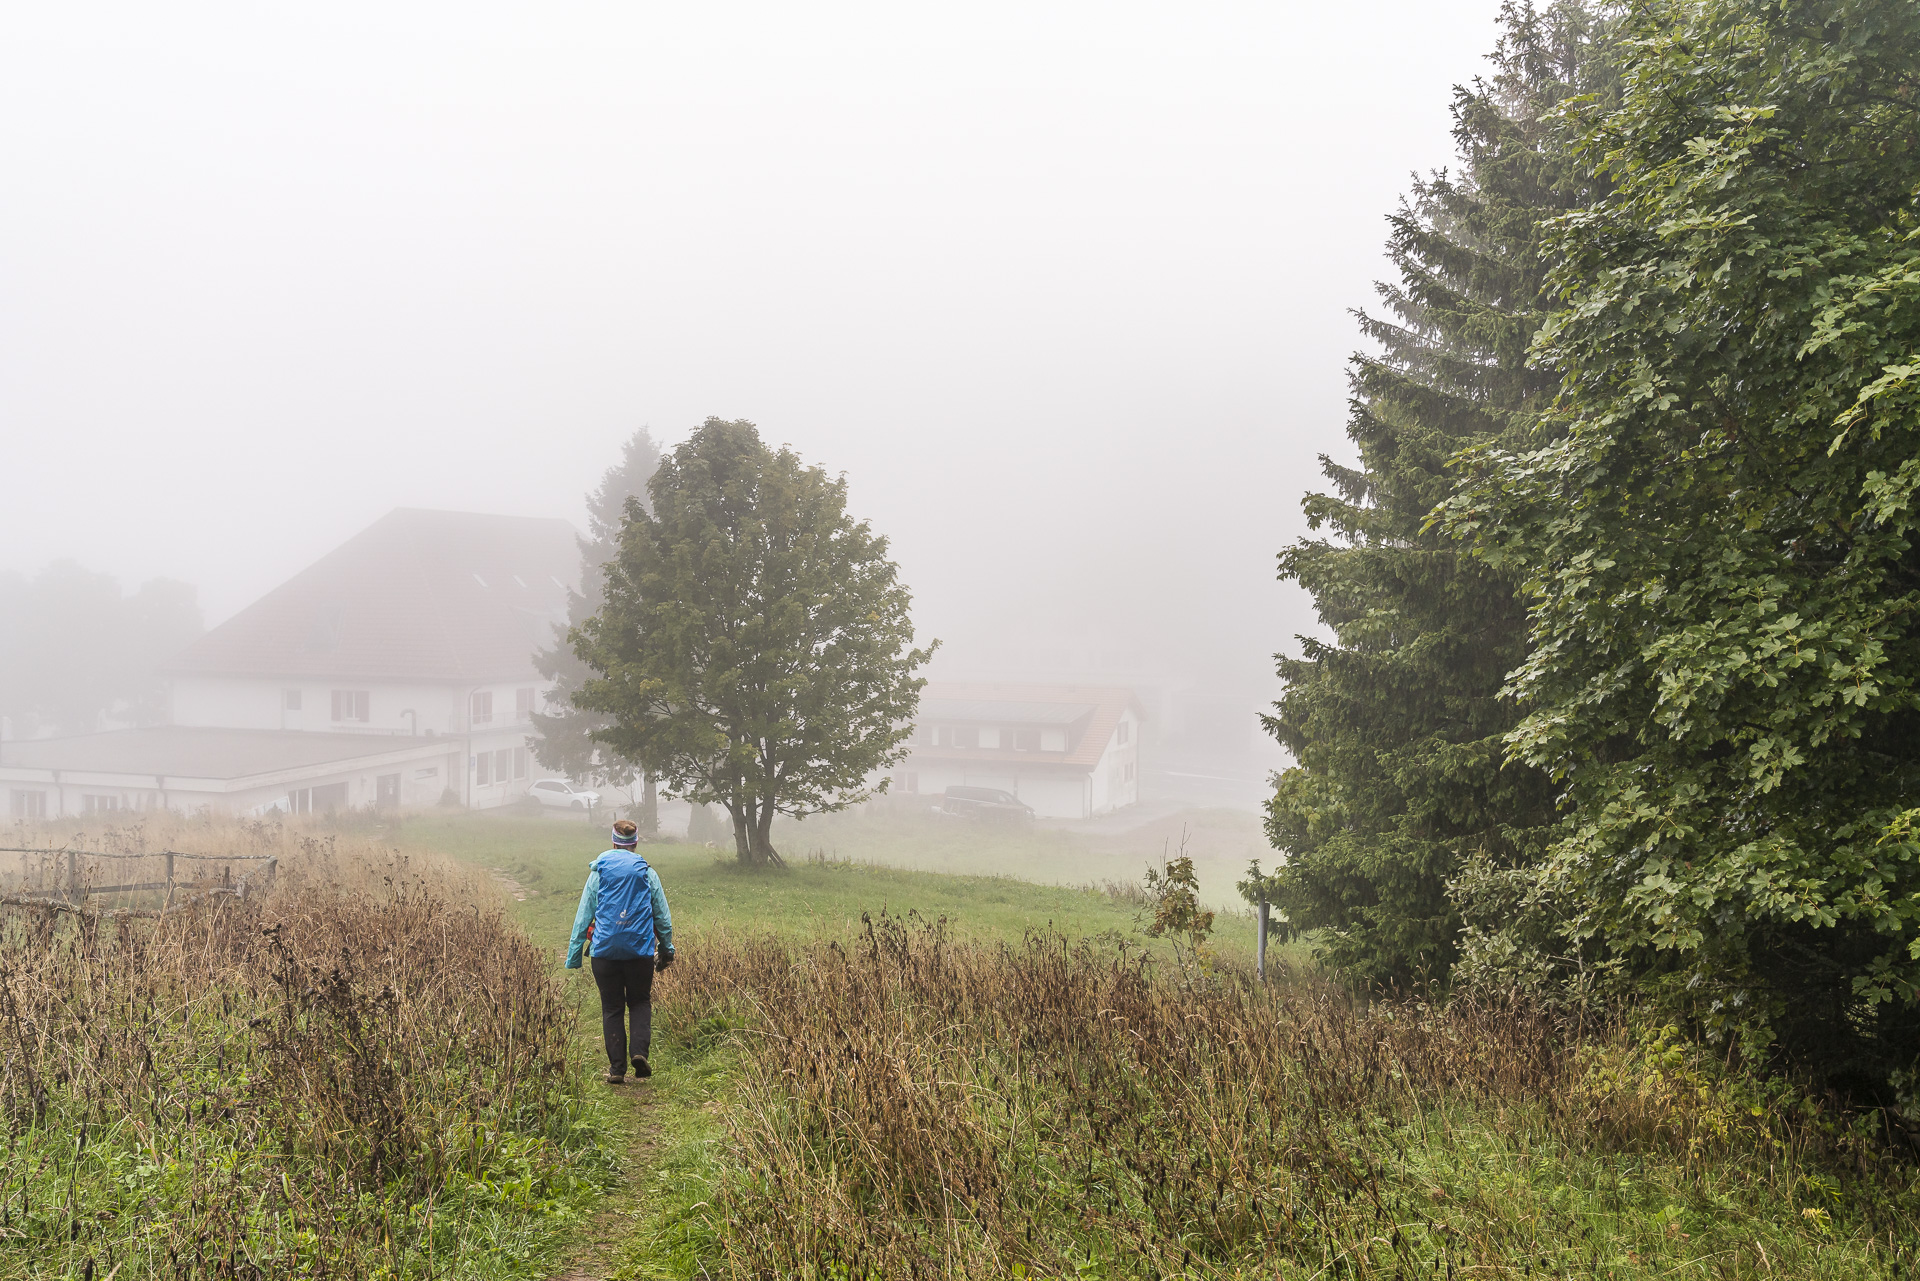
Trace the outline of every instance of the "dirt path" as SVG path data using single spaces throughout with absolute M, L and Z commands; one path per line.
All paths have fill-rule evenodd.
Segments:
M 502 868 L 488 868 L 487 871 L 490 878 L 517 901 L 523 902 L 537 892 L 529 889 L 518 882 Z
M 655 1167 L 660 1144 L 660 1124 L 651 1113 L 667 1104 L 651 1083 L 629 1078 L 627 1085 L 615 1087 L 600 1083 L 596 1072 L 592 1088 L 608 1091 L 617 1105 L 625 1147 L 621 1184 L 605 1198 L 601 1208 L 584 1226 L 564 1256 L 556 1260 L 551 1281 L 604 1281 L 620 1266 L 646 1214 L 645 1179 Z M 487 867 L 488 878 L 519 903 L 540 893 L 520 883 L 505 868 Z M 593 1051 L 598 1052 L 598 1038 L 594 1037 Z
M 628 1141 L 621 1182 L 607 1198 L 601 1210 L 589 1222 L 552 1281 L 603 1281 L 617 1270 L 646 1213 L 645 1180 L 655 1166 L 660 1142 L 659 1125 L 651 1113 L 666 1104 L 650 1085 L 630 1078 L 624 1087 L 597 1085 L 623 1099 L 621 1111 Z

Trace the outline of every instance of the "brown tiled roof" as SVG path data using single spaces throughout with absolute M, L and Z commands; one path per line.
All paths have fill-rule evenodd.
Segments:
M 1133 690 L 1121 687 L 998 683 L 929 682 L 922 692 L 922 704 L 965 702 L 988 704 L 1046 704 L 1068 707 L 1092 707 L 1092 715 L 1083 731 L 1066 752 L 1017 751 L 1011 748 L 972 748 L 915 746 L 914 756 L 927 759 L 1071 766 L 1085 771 L 1097 764 L 1122 714 L 1131 706 L 1138 716 L 1138 705 Z
M 569 587 L 578 579 L 579 555 L 575 530 L 562 520 L 398 508 L 195 642 L 166 668 L 171 674 L 341 677 L 476 683 L 531 677 L 533 650 L 552 642 L 552 625 L 565 619 Z

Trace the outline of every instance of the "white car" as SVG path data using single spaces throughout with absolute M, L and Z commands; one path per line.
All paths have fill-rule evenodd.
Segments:
M 532 783 L 528 794 L 543 805 L 577 809 L 591 809 L 598 805 L 600 797 L 596 791 L 575 789 L 570 783 L 560 779 L 544 779 Z

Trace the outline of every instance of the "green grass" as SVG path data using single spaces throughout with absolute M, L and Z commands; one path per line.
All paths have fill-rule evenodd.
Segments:
M 101 843 L 140 840 L 213 858 L 270 850 L 281 863 L 271 894 L 199 904 L 162 917 L 109 918 L 26 906 L 0 916 L 0 1278 L 106 1277 L 449 1276 L 546 1281 L 548 1260 L 599 1198 L 612 1170 L 607 1109 L 572 1063 L 576 1016 L 544 955 L 465 869 L 301 827 L 158 819 L 153 834 L 93 832 Z
M 990 828 L 946 817 L 899 800 L 777 826 L 776 846 L 800 859 L 814 854 L 882 866 L 959 875 L 1007 876 L 1028 882 L 1076 887 L 1139 882 L 1144 868 L 1182 850 L 1194 860 L 1204 905 L 1219 909 L 1245 906 L 1235 888 L 1253 858 L 1271 865 L 1273 856 L 1257 815 L 1224 809 L 1191 810 L 1134 824 L 1121 815 L 1086 823 L 1041 823 L 1026 829 Z
M 1089 836 L 1047 828 L 995 829 L 908 814 L 867 811 L 791 825 L 780 835 L 790 866 L 761 874 L 741 870 L 729 851 L 669 842 L 642 847 L 666 887 L 681 949 L 698 949 L 703 938 L 766 932 L 799 942 L 856 937 L 865 915 L 916 913 L 927 921 L 945 917 L 955 937 L 1015 943 L 1030 931 L 1127 939 L 1132 946 L 1165 952 L 1166 944 L 1141 935 L 1141 909 L 1093 885 L 1137 882 L 1149 859 L 1179 842 L 1183 827 L 1216 903 L 1257 822 L 1216 810 L 1165 821 L 1129 835 Z M 582 1249 L 617 1261 L 617 1277 L 683 1277 L 712 1252 L 711 1226 L 699 1212 L 720 1173 L 718 1100 L 728 1097 L 735 1063 L 732 1048 L 722 1035 L 656 1039 L 657 1074 L 647 1086 L 608 1091 L 604 1122 L 636 1152 L 638 1183 L 623 1184 Z M 403 849 L 433 850 L 504 875 L 527 893 L 512 909 L 538 945 L 563 953 L 589 862 L 608 846 L 604 825 L 550 815 L 493 813 L 412 815 L 385 835 Z M 601 1061 L 600 1029 L 592 980 L 584 969 L 567 975 L 581 1012 L 576 1055 L 591 1069 Z M 1221 916 L 1215 950 L 1225 964 L 1252 964 L 1252 918 L 1242 912 Z M 1309 965 L 1305 948 L 1297 944 L 1273 952 L 1276 964 Z M 672 976 L 662 982 L 661 1001 L 672 1001 Z M 1020 870 L 1054 883 L 1015 878 Z
M 1071 935 L 1138 934 L 1140 909 L 1090 885 L 1102 879 L 1137 884 L 1147 856 L 1080 850 L 1073 835 L 1040 828 L 1028 832 L 896 819 L 851 817 L 837 824 L 815 819 L 805 829 L 823 839 L 808 847 L 789 839 L 788 868 L 761 873 L 742 871 L 728 851 L 671 843 L 642 846 L 642 852 L 662 877 L 678 933 L 691 938 L 710 930 L 756 930 L 800 938 L 845 938 L 859 932 L 862 913 L 916 913 L 931 920 L 945 915 L 957 937 L 1016 940 L 1029 930 L 1053 929 Z M 392 836 L 401 847 L 435 850 L 504 873 L 530 892 L 515 910 L 542 946 L 564 947 L 589 862 L 608 846 L 604 827 L 535 816 L 463 813 L 409 817 Z M 1223 959 L 1239 964 L 1252 961 L 1254 925 L 1243 907 L 1219 916 L 1214 946 Z M 1051 885 L 1012 875 L 1024 867 L 1054 880 Z M 1150 835 L 1133 839 L 1128 849 L 1160 848 Z M 1296 947 L 1282 958 L 1300 966 L 1306 954 Z
M 1482 1092 L 1478 1076 L 1508 1060 L 1502 1024 L 1411 1026 L 1385 1008 L 1315 1014 L 1318 1042 L 1353 1058 L 1348 1068 L 1317 1067 L 1264 1105 L 1280 1128 L 1300 1130 L 1258 1186 L 1316 1209 L 1307 1236 L 1268 1255 L 1246 1275 L 1645 1278 L 1902 1277 L 1915 1262 L 1901 1230 L 1915 1220 L 1910 1172 L 1872 1170 L 1780 1145 L 1749 1084 L 1661 1045 L 1592 1044 L 1537 1070 L 1554 1083 Z M 725 851 L 671 844 L 645 847 L 668 889 L 684 954 L 721 964 L 720 946 L 771 934 L 796 962 L 822 942 L 858 939 L 864 914 L 945 918 L 955 940 L 1019 943 L 1031 931 L 1141 946 L 1139 906 L 1079 884 L 1132 881 L 1164 842 L 1177 847 L 1181 818 L 1123 836 L 1046 829 L 1000 832 L 870 811 L 792 830 L 780 842 L 794 865 L 780 872 L 744 874 Z M 850 1226 L 899 1219 L 879 1203 L 862 1215 L 858 1198 L 901 1177 L 861 1140 L 788 1110 L 799 1106 L 764 1044 L 738 1032 L 755 1015 L 701 985 L 696 972 L 664 981 L 654 1081 L 608 1094 L 605 1116 L 635 1150 L 625 1183 L 592 1233 L 591 1254 L 615 1278 L 685 1277 L 714 1264 L 744 1213 L 775 1202 L 854 1206 Z M 1058 1086 L 1084 1070 L 1034 1049 L 1023 1067 L 999 1062 L 1027 1011 L 1018 1001 L 1002 1033 L 903 1026 L 902 1035 L 929 1051 L 929 1075 L 901 1085 L 907 1099 L 962 1083 L 982 1109 L 965 1123 L 1013 1150 L 1028 1144 L 1033 1163 L 987 1181 L 1010 1198 L 998 1213 L 1012 1217 L 1025 1197 L 1048 1204 L 997 1245 L 930 1222 L 927 1234 L 999 1259 L 1032 1248 L 1030 1275 L 1055 1275 L 1068 1260 L 1084 1275 L 1242 1276 L 1243 1263 L 1180 1244 L 1128 1236 L 1164 1174 L 1129 1183 L 1161 1157 L 1150 1138 L 1162 1135 L 1177 1166 L 1197 1116 L 1227 1116 L 1241 1106 L 1181 1098 L 1204 1084 L 1182 1068 L 1160 1080 L 1142 1066 L 1142 1112 L 1179 1111 L 1147 1126 L 1139 1149 L 1097 1146 L 1077 1108 L 1104 1106 Z M 531 816 L 437 815 L 407 819 L 397 841 L 503 871 L 530 893 L 514 910 L 538 944 L 563 949 L 587 863 L 606 845 L 602 827 Z M 1448 1085 L 1372 1065 L 1369 1046 L 1404 1035 L 1414 1063 L 1436 1036 L 1449 1047 Z M 1213 845 L 1211 901 L 1233 859 L 1236 820 L 1183 819 L 1204 879 Z M 776 1191 L 741 1153 L 743 1133 L 795 1154 Z M 576 1054 L 590 1065 L 601 1056 L 590 978 L 569 976 L 582 1010 Z M 1119 1198 L 1111 1223 L 1083 1217 L 1078 1182 L 1098 1171 Z M 1250 959 L 1251 923 L 1223 916 L 1218 953 L 1229 969 Z M 1225 1022 L 1216 1033 L 1194 1031 L 1197 1058 L 1236 1053 Z M 1362 1082 L 1339 1107 L 1303 1101 L 1347 1077 Z M 1196 1206 L 1212 1194 L 1211 1173 L 1184 1171 Z M 1357 1172 L 1351 1188 L 1314 1172 L 1322 1162 Z M 971 1035 L 980 1041 L 949 1061 L 934 1049 Z M 1694 1133 L 1725 1132 L 1702 1149 L 1671 1133 Z M 1278 958 L 1309 971 L 1297 943 Z M 1018 870 L 1056 882 L 1040 885 L 1005 874 Z M 1004 1115 L 993 1100 L 1025 1091 Z M 799 1025 L 782 1034 L 795 1042 L 813 1034 Z

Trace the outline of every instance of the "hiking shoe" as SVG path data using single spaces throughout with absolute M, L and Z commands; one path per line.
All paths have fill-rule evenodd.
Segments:
M 652 1070 L 647 1057 L 640 1055 L 634 1055 L 631 1061 L 637 1078 L 651 1078 Z
M 616 1074 L 609 1072 L 604 1078 L 606 1082 L 611 1085 L 621 1085 L 625 1083 L 626 1079 L 625 1074 Z

